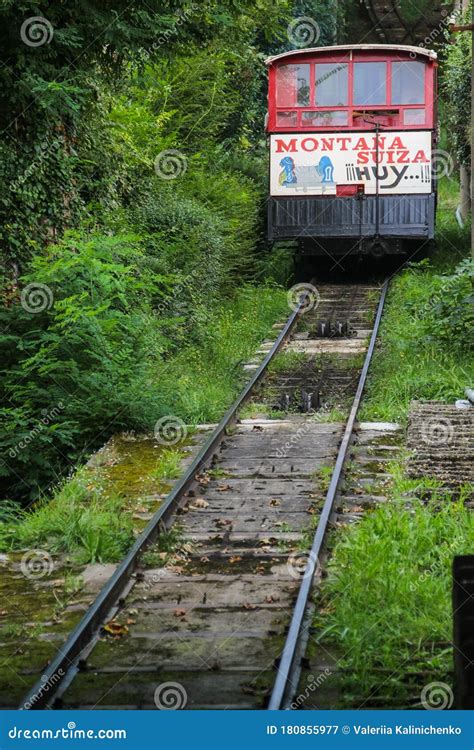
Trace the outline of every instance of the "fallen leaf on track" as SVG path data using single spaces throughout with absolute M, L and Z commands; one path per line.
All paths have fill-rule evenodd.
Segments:
M 215 519 L 215 525 L 220 528 L 223 528 L 228 526 L 232 526 L 232 520 L 228 519 Z
M 267 603 L 271 603 L 278 602 L 280 599 L 277 595 L 273 594 L 269 595 L 268 594 L 265 598 L 265 602 Z
M 103 630 L 107 633 L 117 638 L 121 637 L 128 634 L 129 630 L 127 626 L 123 624 L 117 622 L 113 620 L 111 620 L 103 626 Z
M 202 498 L 197 498 L 191 506 L 191 504 L 187 507 L 191 510 L 195 510 L 204 509 L 208 507 L 209 507 L 209 503 Z

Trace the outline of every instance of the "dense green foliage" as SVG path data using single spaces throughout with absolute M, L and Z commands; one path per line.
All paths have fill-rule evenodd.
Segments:
M 263 125 L 265 109 L 265 55 L 294 46 L 287 24 L 305 14 L 316 20 L 319 44 L 333 41 L 336 21 L 334 10 L 320 0 L 294 3 L 287 0 L 176 2 L 165 0 L 129 3 L 62 3 L 43 9 L 32 0 L 6 1 L 0 10 L 0 19 L 7 32 L 0 71 L 0 173 L 7 187 L 0 202 L 0 251 L 3 271 L 0 345 L 5 354 L 0 375 L 2 428 L 1 443 L 5 458 L 0 470 L 4 494 L 30 500 L 118 429 L 150 429 L 161 415 L 172 412 L 189 421 L 216 419 L 234 393 L 239 379 L 236 362 L 249 355 L 283 307 L 283 298 L 275 289 L 247 290 L 244 285 L 273 277 L 261 248 L 266 184 L 266 158 Z M 216 331 L 212 341 L 207 326 L 211 320 Z M 254 314 L 254 331 L 247 314 Z
M 241 288 L 232 302 L 222 307 L 214 301 L 205 307 L 199 276 L 190 275 L 180 287 L 170 285 L 175 277 L 158 273 L 149 259 L 147 243 L 127 235 L 81 237 L 70 234 L 57 246 L 51 246 L 46 254 L 36 257 L 29 274 L 21 280 L 30 292 L 27 302 L 33 306 L 35 293 L 42 308 L 39 312 L 28 312 L 14 297 L 0 314 L 6 333 L 2 336 L 5 354 L 4 375 L 7 403 L 1 410 L 3 426 L 0 443 L 8 459 L 2 466 L 3 480 L 16 496 L 32 498 L 64 469 L 105 441 L 111 434 L 122 429 L 150 430 L 160 416 L 173 413 L 190 422 L 216 420 L 234 395 L 239 382 L 237 364 L 250 355 L 277 316 L 285 311 L 286 295 L 273 287 Z
M 5 477 L 16 496 L 35 498 L 61 468 L 72 464 L 121 428 L 151 429 L 161 415 L 177 415 L 190 424 L 217 421 L 236 393 L 244 376 L 240 365 L 252 355 L 274 320 L 287 311 L 286 293 L 272 286 L 242 286 L 231 301 L 213 307 L 193 329 L 193 340 L 182 346 L 165 335 L 166 318 L 150 311 L 149 297 L 157 292 L 147 273 L 135 279 L 125 263 L 117 277 L 118 258 L 127 251 L 141 252 L 138 242 L 126 237 L 110 240 L 107 248 L 92 240 L 84 247 L 67 239 L 80 253 L 79 259 L 71 251 L 69 269 L 62 267 L 59 304 L 45 314 L 35 328 L 27 326 L 30 320 L 20 315 L 15 325 L 24 326 L 26 353 L 11 366 L 11 384 L 21 381 L 21 405 L 3 410 L 5 429 L 1 445 L 8 459 Z M 51 503 L 44 498 L 33 506 L 33 512 L 18 516 L 18 507 L 9 503 L 0 506 L 0 548 L 5 551 L 30 545 L 48 549 L 53 553 L 64 550 L 87 562 L 117 560 L 131 541 L 131 520 L 123 498 L 102 494 L 92 475 L 80 471 L 72 480 L 60 481 Z M 152 472 L 156 478 L 174 478 L 181 456 L 172 450 L 161 453 Z M 88 280 L 89 294 L 74 295 L 74 279 L 80 285 L 80 276 Z M 37 416 L 44 403 L 49 404 L 40 420 Z M 61 257 L 65 259 L 65 245 L 61 246 Z
M 9 187 L 0 204 L 1 252 L 8 273 L 16 272 L 42 243 L 60 235 L 65 226 L 77 221 L 90 201 L 102 198 L 102 190 L 111 180 L 120 191 L 118 167 L 113 138 L 107 137 L 107 123 L 99 115 L 107 113 L 107 92 L 127 91 L 129 76 L 148 62 L 174 66 L 174 76 L 178 71 L 173 56 L 185 53 L 189 61 L 197 47 L 218 46 L 219 41 L 226 52 L 225 63 L 241 58 L 244 65 L 257 53 L 253 43 L 263 29 L 262 39 L 281 36 L 288 8 L 287 1 L 234 2 L 209 0 L 176 4 L 169 0 L 106 3 L 98 2 L 56 3 L 45 12 L 34 0 L 6 1 L 0 10 L 0 19 L 6 35 L 2 48 L 2 64 L 0 68 L 1 182 Z M 207 83 L 215 92 L 219 102 L 219 84 L 208 71 Z M 179 112 L 185 103 L 174 100 L 171 110 Z M 193 91 L 197 103 L 203 95 L 203 87 Z M 169 71 L 167 79 L 173 81 L 173 73 Z
M 432 258 L 410 265 L 393 279 L 381 327 L 380 344 L 372 362 L 366 397 L 362 406 L 361 419 L 406 422 L 410 403 L 414 399 L 430 399 L 450 402 L 463 397 L 465 387 L 471 385 L 474 368 L 474 262 L 468 259 L 470 234 L 468 229 L 460 230 L 454 217 L 457 195 L 456 189 L 442 184 L 442 201 L 438 213 L 438 250 Z
M 429 506 L 417 501 L 411 505 L 399 498 L 365 514 L 359 524 L 346 527 L 339 536 L 329 566 L 329 576 L 323 587 L 322 596 L 327 612 L 317 623 L 316 636 L 328 649 L 328 644 L 335 645 L 341 656 L 339 665 L 343 671 L 342 705 L 358 700 L 367 708 L 381 698 L 384 706 L 403 706 L 414 699 L 420 700 L 421 688 L 434 680 L 451 683 L 452 647 L 441 647 L 451 642 L 452 634 L 451 598 L 453 555 L 469 554 L 474 543 L 474 515 L 459 502 L 454 504 L 447 498 L 440 497 Z
M 71 236 L 33 260 L 29 273 L 21 279 L 26 294 L 21 305 L 16 292 L 7 308 L 0 311 L 3 327 L 3 385 L 6 390 L 7 404 L 2 410 L 3 424 L 1 443 L 9 459 L 2 472 L 5 477 L 15 478 L 20 492 L 25 476 L 34 494 L 46 477 L 55 475 L 67 457 L 77 456 L 80 449 L 96 443 L 96 436 L 103 430 L 142 426 L 157 396 L 146 397 L 146 353 L 143 329 L 154 325 L 150 305 L 147 301 L 157 291 L 160 278 L 145 271 L 136 272 L 143 254 L 133 237 L 92 237 L 88 240 Z M 37 298 L 39 312 L 34 311 L 35 293 Z
M 471 137 L 471 74 L 472 44 L 471 33 L 457 33 L 452 40 L 452 44 L 446 45 L 444 52 L 445 59 L 443 70 L 441 94 L 447 105 L 444 109 L 446 130 L 449 142 L 460 164 L 470 165 Z M 470 23 L 472 15 L 471 9 L 466 14 L 464 19 L 460 17 L 459 22 Z

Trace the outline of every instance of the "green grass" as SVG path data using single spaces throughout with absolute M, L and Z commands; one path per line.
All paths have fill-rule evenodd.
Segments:
M 268 404 L 261 402 L 254 402 L 250 401 L 245 404 L 242 408 L 239 413 L 239 419 L 253 419 L 259 417 L 268 418 L 271 410 L 270 406 Z
M 187 424 L 218 420 L 238 392 L 245 377 L 241 365 L 253 354 L 278 318 L 284 318 L 288 313 L 286 293 L 275 286 L 243 287 L 227 306 L 214 309 L 210 315 L 208 338 L 198 346 L 187 347 L 157 366 L 157 380 L 148 387 L 157 389 L 168 406 L 163 412 L 181 417 Z M 79 469 L 74 477 L 56 489 L 51 499 L 44 498 L 28 510 L 21 510 L 16 503 L 6 502 L 0 506 L 0 551 L 31 548 L 44 549 L 52 554 L 69 553 L 79 563 L 100 562 L 115 562 L 122 558 L 134 540 L 132 510 L 124 511 L 124 499 L 118 494 L 107 494 L 85 469 Z M 173 479 L 179 476 L 183 452 L 176 448 L 167 448 L 161 452 L 153 472 L 155 479 Z
M 286 319 L 289 313 L 285 291 L 275 286 L 249 287 L 238 290 L 234 299 L 226 305 L 210 311 L 207 328 L 207 337 L 198 344 L 186 347 L 157 367 L 156 380 L 151 386 L 159 389 L 162 394 L 166 413 L 178 416 L 188 424 L 204 423 L 217 421 L 238 393 L 248 375 L 243 370 L 243 366 L 253 355 L 276 321 Z
M 271 362 L 268 369 L 269 374 L 291 372 L 291 371 L 300 369 L 310 364 L 312 360 L 310 356 L 303 352 L 282 350 L 278 354 Z
M 339 533 L 328 568 L 329 575 L 322 588 L 322 606 L 326 608 L 326 614 L 316 620 L 316 637 L 335 646 L 341 657 L 340 665 L 345 668 L 345 695 L 350 703 L 351 696 L 366 697 L 373 692 L 402 701 L 417 690 L 405 674 L 428 673 L 432 676 L 421 681 L 421 687 L 432 679 L 447 679 L 452 666 L 452 647 L 441 645 L 452 642 L 451 568 L 453 555 L 471 553 L 474 545 L 474 514 L 464 507 L 462 500 L 450 503 L 449 498 L 436 498 L 429 505 L 418 501 L 410 503 L 399 497 L 392 502 L 367 513 L 357 525 L 347 527 Z
M 23 511 L 14 518 L 0 523 L 0 548 L 3 552 L 16 549 L 37 548 L 46 550 L 53 554 L 65 552 L 71 554 L 79 562 L 113 562 L 121 559 L 133 541 L 133 529 L 131 515 L 122 511 L 123 501 L 120 497 L 103 495 L 100 489 L 91 484 L 91 476 L 86 470 L 81 469 L 57 491 L 51 501 L 44 500 L 36 503 L 30 511 Z
M 261 418 L 273 420 L 279 420 L 287 418 L 287 413 L 281 410 L 277 410 L 271 407 L 268 403 L 256 402 L 247 402 L 239 413 L 239 419 L 252 419 Z M 265 395 L 261 391 L 260 396 Z
M 158 480 L 171 479 L 175 479 L 179 477 L 181 473 L 181 463 L 185 454 L 180 449 L 167 448 L 162 451 L 152 472 L 153 477 Z
M 179 526 L 175 526 L 160 533 L 155 543 L 146 550 L 141 556 L 140 560 L 142 565 L 149 567 L 164 567 L 172 557 L 174 553 L 178 550 L 179 546 L 182 541 L 182 533 Z
M 212 480 L 216 480 L 228 478 L 232 478 L 232 474 L 222 469 L 216 468 L 214 469 L 210 469 L 206 471 L 207 476 Z
M 441 204 L 438 214 L 437 250 L 432 258 L 407 268 L 392 281 L 379 336 L 379 346 L 372 362 L 365 396 L 359 416 L 360 421 L 406 421 L 411 400 L 437 400 L 449 403 L 463 396 L 465 387 L 472 385 L 474 369 L 474 331 L 468 318 L 472 303 L 467 299 L 463 302 L 464 308 L 452 306 L 450 319 L 436 316 L 434 301 L 439 298 L 443 307 L 449 307 L 451 292 L 448 279 L 443 276 L 452 274 L 457 266 L 469 253 L 469 228 L 460 231 L 453 214 L 458 201 L 455 184 L 443 181 L 441 192 Z
M 373 696 L 382 700 L 378 705 L 408 705 L 431 680 L 451 683 L 452 657 L 451 565 L 454 555 L 471 553 L 474 546 L 474 514 L 464 506 L 464 493 L 456 500 L 442 492 L 435 480 L 407 478 L 404 457 L 386 468 L 392 479 L 388 502 L 366 512 L 358 523 L 346 526 L 329 538 L 332 553 L 328 566 L 328 577 L 323 581 L 315 624 L 316 635 L 311 647 L 318 649 L 319 641 L 339 655 L 342 672 L 341 698 L 343 707 L 357 705 Z M 392 283 L 380 331 L 379 346 L 371 366 L 366 394 L 358 420 L 406 422 L 412 399 L 450 401 L 462 397 L 465 386 L 471 384 L 474 371 L 473 330 L 468 275 L 452 280 L 456 267 L 469 253 L 469 226 L 460 231 L 453 214 L 459 199 L 454 181 L 442 180 L 438 218 L 437 250 L 431 259 L 407 267 Z
M 318 423 L 323 423 L 344 422 L 347 418 L 347 414 L 344 410 L 340 408 L 335 407 L 330 409 L 327 411 L 321 410 L 316 412 L 311 416 L 312 420 Z

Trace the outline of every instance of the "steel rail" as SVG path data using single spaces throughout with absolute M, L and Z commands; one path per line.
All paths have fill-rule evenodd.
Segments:
M 385 43 L 389 43 L 388 37 L 386 33 L 386 29 L 381 25 L 380 20 L 376 11 L 374 7 L 373 0 L 364 0 L 364 5 L 366 9 L 370 19 L 373 25 L 382 35 L 384 37 Z
M 303 576 L 284 647 L 278 667 L 278 672 L 269 702 L 267 710 L 280 710 L 288 707 L 291 702 L 291 673 L 297 667 L 296 660 L 303 622 L 311 591 L 314 574 L 341 479 L 356 419 L 367 377 L 368 371 L 375 347 L 379 328 L 389 284 L 388 278 L 383 285 L 369 345 L 356 392 L 339 449 L 331 480 L 315 533 L 307 564 Z
M 26 694 L 19 707 L 25 710 L 46 708 L 52 704 L 55 695 L 63 683 L 71 681 L 67 679 L 71 670 L 77 669 L 76 663 L 78 658 L 94 637 L 111 608 L 119 600 L 132 576 L 140 553 L 154 540 L 162 527 L 185 493 L 195 480 L 195 475 L 208 463 L 239 410 L 249 397 L 255 386 L 263 377 L 270 363 L 291 333 L 308 297 L 309 291 L 302 295 L 297 306 L 289 317 L 270 350 L 260 365 L 234 402 L 228 409 L 215 429 L 184 474 L 176 483 L 162 504 L 111 577 L 101 590 L 91 606 L 58 651 L 57 655 L 44 670 L 42 676 Z

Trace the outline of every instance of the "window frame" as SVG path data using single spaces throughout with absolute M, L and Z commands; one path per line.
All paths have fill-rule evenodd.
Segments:
M 351 96 L 350 84 L 351 74 L 351 68 L 350 61 L 331 62 L 321 61 L 313 61 L 311 66 L 312 72 L 312 83 L 310 77 L 310 100 L 312 103 L 312 110 L 316 109 L 321 110 L 327 109 L 332 110 L 346 110 L 349 108 Z M 318 105 L 316 101 L 317 93 L 317 89 L 316 84 L 317 80 L 316 73 L 316 65 L 347 65 L 347 104 L 337 105 Z
M 425 77 L 423 89 L 424 95 L 423 102 L 415 104 L 407 103 L 393 103 L 393 88 L 394 82 L 393 67 L 394 65 L 419 63 L 422 61 L 409 59 L 407 60 L 392 60 L 390 63 L 390 101 L 392 104 L 394 106 L 406 108 L 416 107 L 421 108 L 426 108 L 426 94 L 427 96 L 426 87 L 426 65 L 424 65 L 424 71 Z
M 311 93 L 313 89 L 312 78 L 312 73 L 313 63 L 309 61 L 296 62 L 298 63 L 290 62 L 278 67 L 276 71 L 275 84 L 275 103 L 277 111 L 283 111 L 298 110 L 311 104 Z M 295 101 L 296 103 L 292 104 L 280 105 L 277 104 L 278 90 L 278 72 L 282 70 L 283 68 L 292 66 L 297 67 L 303 66 L 304 65 L 309 67 L 309 80 L 308 84 L 309 88 L 308 95 L 308 105 L 302 105 L 298 103 L 298 97 L 299 93 L 298 84 L 298 77 L 296 74 L 294 87 Z
M 435 60 L 418 56 L 414 58 L 408 53 L 384 54 L 380 52 L 367 53 L 355 50 L 341 53 L 301 56 L 296 56 L 272 65 L 269 74 L 269 111 L 270 115 L 267 132 L 311 132 L 315 130 L 329 131 L 346 130 L 373 130 L 373 124 L 355 122 L 354 117 L 357 112 L 368 112 L 387 113 L 387 118 L 393 116 L 394 123 L 382 126 L 389 130 L 433 130 L 436 116 L 436 82 L 437 64 Z M 279 65 L 310 63 L 310 106 L 276 107 L 276 72 Z M 354 105 L 354 65 L 359 62 L 383 62 L 387 64 L 386 88 L 386 105 Z M 392 105 L 392 67 L 395 62 L 423 62 L 425 69 L 424 94 L 424 104 Z M 348 104 L 344 106 L 319 106 L 314 103 L 316 95 L 315 85 L 317 64 L 348 64 Z M 345 110 L 348 115 L 348 125 L 325 125 L 309 126 L 303 122 L 302 112 L 315 110 L 325 112 Z M 297 115 L 297 125 L 286 127 L 276 125 L 277 114 L 278 110 L 295 111 Z M 425 120 L 422 124 L 404 125 L 404 112 L 410 109 L 425 109 Z

